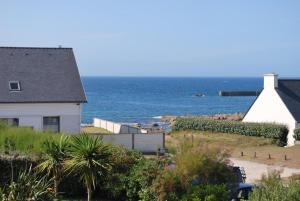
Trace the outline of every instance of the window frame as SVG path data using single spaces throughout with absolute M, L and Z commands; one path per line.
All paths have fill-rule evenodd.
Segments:
M 13 127 L 19 127 L 19 118 L 4 117 L 2 118 L 1 116 L 0 121 L 1 122 Z
M 9 91 L 15 91 L 13 92 L 17 91 L 21 91 L 21 86 L 19 81 L 9 81 Z M 12 84 L 17 84 L 18 88 L 16 89 L 12 88 L 11 85 Z
M 60 126 L 61 122 L 61 117 L 59 116 L 43 116 L 42 119 L 43 131 L 50 131 L 56 133 L 60 133 L 61 125 Z M 50 129 L 46 129 L 45 126 L 45 118 L 57 118 L 57 131 L 56 131 Z M 46 124 L 49 126 L 53 126 L 53 124 Z

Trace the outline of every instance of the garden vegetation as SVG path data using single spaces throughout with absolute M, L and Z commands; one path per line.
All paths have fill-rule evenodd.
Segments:
M 294 136 L 295 140 L 300 140 L 300 128 L 296 129 L 294 131 Z
M 228 199 L 228 188 L 226 183 L 231 175 L 226 154 L 219 150 L 207 148 L 197 148 L 185 143 L 181 147 L 178 153 L 174 156 L 155 156 L 146 158 L 142 154 L 103 142 L 100 138 L 89 136 L 85 134 L 69 136 L 38 132 L 32 130 L 28 128 L 14 128 L 2 126 L 1 130 L 3 143 L 1 147 L 2 156 L 0 160 L 1 171 L 0 176 L 0 193 L 2 200 L 18 201 L 22 200 L 51 200 L 81 197 L 86 193 L 87 200 L 103 198 L 110 200 L 142 200 L 146 201 L 159 200 L 190 200 L 190 196 L 201 200 L 210 197 L 220 201 Z M 27 155 L 31 151 L 23 146 L 32 144 L 31 155 Z M 38 144 L 33 139 L 37 139 L 42 144 Z M 21 188 L 22 184 L 26 187 Z M 24 140 L 22 144 L 20 139 Z
M 102 142 L 101 138 L 91 136 L 84 134 L 70 136 L 39 132 L 26 128 L 15 128 L 0 126 L 1 139 L 0 176 L 0 200 L 5 201 L 44 200 L 42 201 L 59 200 L 80 200 L 85 196 L 88 201 L 95 199 L 116 200 L 121 201 L 125 200 L 136 201 L 229 201 L 232 187 L 237 181 L 229 162 L 227 152 L 210 144 L 196 145 L 184 139 L 179 145 L 174 155 L 169 154 L 162 156 L 145 157 L 140 153 Z M 262 187 L 254 190 L 250 197 L 250 201 L 280 200 L 274 197 L 280 194 L 290 196 L 291 201 L 299 199 L 299 183 L 294 181 L 285 186 L 279 177 L 270 177 L 263 179 Z M 27 145 L 31 145 L 31 149 L 26 149 Z M 25 146 L 21 144 L 21 138 Z M 278 188 L 280 193 L 275 192 Z
M 299 201 L 300 199 L 300 184 L 299 180 L 291 179 L 290 178 L 287 182 L 283 182 L 283 181 L 280 177 L 280 173 L 275 171 L 263 176 L 261 181 L 257 188 L 254 188 L 253 192 L 251 193 L 249 197 L 249 201 Z

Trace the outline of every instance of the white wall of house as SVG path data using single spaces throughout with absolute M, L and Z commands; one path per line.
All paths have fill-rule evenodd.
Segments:
M 15 104 L 9 103 L 11 104 L 0 104 L 0 118 L 19 118 L 19 126 L 25 126 L 32 127 L 37 130 L 43 130 L 43 117 L 52 116 L 60 116 L 60 132 L 75 133 L 79 133 L 81 124 L 81 104 L 71 103 L 19 103 Z
M 292 115 L 287 108 L 276 91 L 274 87 L 277 87 L 277 76 L 275 75 L 269 74 L 265 76 L 264 89 L 253 105 L 244 118 L 242 122 L 254 122 L 275 123 L 288 125 L 287 126 L 289 130 L 288 139 L 288 145 L 294 145 L 294 140 L 293 136 L 294 134 L 294 130 L 296 126 L 296 122 Z

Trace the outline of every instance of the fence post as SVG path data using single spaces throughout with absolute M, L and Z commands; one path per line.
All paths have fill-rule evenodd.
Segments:
M 191 138 L 192 142 L 192 146 L 194 146 L 194 135 L 192 135 Z
M 131 134 L 132 138 L 132 149 L 133 151 L 135 147 L 134 142 L 135 144 L 135 139 L 133 138 L 135 138 L 134 134 Z
M 163 133 L 163 149 L 165 149 L 165 133 Z

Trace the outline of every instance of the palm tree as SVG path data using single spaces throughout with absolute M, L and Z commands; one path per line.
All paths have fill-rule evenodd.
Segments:
M 66 159 L 68 150 L 69 150 L 70 145 L 68 136 L 61 136 L 60 140 L 59 142 L 53 141 L 48 141 L 50 140 L 45 141 L 44 146 L 44 157 L 42 158 L 42 162 L 36 167 L 40 172 L 44 172 L 46 171 L 49 176 L 52 176 L 54 184 L 54 191 L 55 199 L 57 196 L 58 186 L 64 171 L 64 160 Z
M 91 201 L 92 190 L 96 188 L 96 184 L 97 184 L 100 177 L 105 177 L 107 173 L 111 168 L 112 164 L 111 159 L 111 147 L 103 143 L 102 140 L 97 137 L 91 137 L 86 134 L 81 134 L 72 138 L 72 145 L 70 155 L 70 159 L 65 161 L 65 168 L 69 173 L 69 174 L 73 173 L 80 176 L 80 181 L 86 186 L 88 197 L 88 201 Z

